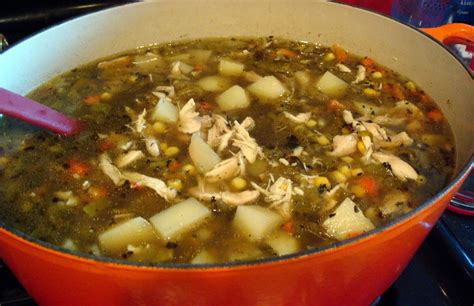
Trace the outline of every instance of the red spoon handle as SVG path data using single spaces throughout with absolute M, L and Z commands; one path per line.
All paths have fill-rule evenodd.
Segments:
M 39 103 L 14 93 L 0 87 L 0 113 L 7 115 L 46 129 L 55 133 L 67 136 L 73 135 L 78 133 L 82 130 L 83 126 L 80 122 Z

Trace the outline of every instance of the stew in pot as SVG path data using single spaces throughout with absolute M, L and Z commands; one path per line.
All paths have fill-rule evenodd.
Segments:
M 13 120 L 3 120 L 1 141 L 0 158 L 0 217 L 2 221 L 39 239 L 71 249 L 92 254 L 145 262 L 207 263 L 246 260 L 288 254 L 329 244 L 356 236 L 381 226 L 410 211 L 439 191 L 450 179 L 455 161 L 453 136 L 443 114 L 428 95 L 413 82 L 367 57 L 354 56 L 339 46 L 325 47 L 314 44 L 267 37 L 255 39 L 233 38 L 172 42 L 134 50 L 80 67 L 53 79 L 30 94 L 31 98 L 62 110 L 86 122 L 89 129 L 77 136 L 66 138 L 35 130 L 17 146 Z

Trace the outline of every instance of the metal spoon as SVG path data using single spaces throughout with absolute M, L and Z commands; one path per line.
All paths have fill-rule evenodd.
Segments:
M 39 127 L 44 128 L 54 133 L 66 136 L 70 136 L 80 133 L 84 128 L 84 124 L 77 120 L 69 117 L 51 108 L 5 89 L 0 88 L 0 113 L 32 124 Z

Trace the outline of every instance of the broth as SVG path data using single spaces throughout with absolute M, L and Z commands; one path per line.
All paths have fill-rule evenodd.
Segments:
M 233 38 L 174 42 L 134 50 L 89 64 L 57 77 L 30 94 L 31 98 L 66 112 L 87 123 L 88 129 L 76 137 L 66 138 L 35 130 L 15 148 L 13 134 L 4 135 L 0 152 L 0 219 L 36 238 L 71 249 L 93 254 L 144 262 L 206 263 L 245 260 L 289 254 L 351 238 L 383 225 L 415 208 L 446 185 L 452 175 L 454 164 L 454 142 L 448 123 L 430 97 L 413 82 L 366 57 L 354 56 L 338 46 L 331 47 L 268 37 L 255 39 Z M 2 131 L 17 123 L 12 120 L 3 120 Z

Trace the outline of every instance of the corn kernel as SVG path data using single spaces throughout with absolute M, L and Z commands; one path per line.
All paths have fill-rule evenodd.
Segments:
M 410 81 L 409 81 L 405 83 L 405 87 L 409 90 L 412 91 L 416 90 L 416 86 L 414 82 Z
M 181 191 L 183 188 L 183 184 L 181 180 L 179 179 L 172 179 L 167 181 L 167 185 L 169 188 L 173 188 L 179 191 Z
M 363 91 L 364 94 L 369 97 L 374 97 L 378 96 L 379 92 L 378 92 L 375 90 L 371 88 L 365 88 Z
M 352 176 L 352 173 L 350 168 L 346 165 L 341 165 L 338 169 L 340 172 L 348 178 Z
M 166 149 L 164 151 L 165 156 L 169 157 L 173 157 L 179 154 L 180 153 L 180 149 L 178 147 L 174 146 L 170 147 L 169 147 Z
M 321 145 L 324 146 L 329 144 L 330 142 L 328 138 L 324 135 L 319 135 L 316 137 L 316 141 Z
M 313 119 L 311 119 L 309 120 L 305 123 L 308 128 L 312 128 L 316 127 L 317 123 L 318 122 Z
M 167 130 L 167 125 L 165 123 L 158 121 L 153 124 L 153 128 L 156 133 L 162 134 L 166 132 Z
M 426 182 L 426 177 L 423 175 L 418 175 L 417 179 L 417 183 L 421 185 L 425 184 Z
M 103 101 L 108 101 L 112 98 L 112 94 L 109 92 L 104 92 L 100 95 L 100 99 Z
M 381 72 L 380 71 L 376 71 L 372 73 L 372 77 L 375 79 L 381 79 L 383 76 Z
M 319 188 L 324 187 L 327 189 L 331 189 L 331 185 L 327 177 L 321 176 L 317 176 L 313 181 L 313 185 Z
M 357 146 L 358 149 L 361 154 L 365 154 L 366 150 L 366 148 L 363 142 L 362 141 L 358 141 Z
M 334 53 L 330 52 L 328 53 L 326 53 L 323 59 L 324 61 L 329 62 L 334 60 L 335 58 L 335 57 Z
M 415 120 L 412 121 L 406 125 L 407 130 L 411 132 L 413 132 L 421 129 L 422 127 L 421 123 L 419 121 Z
M 319 118 L 318 121 L 318 126 L 321 127 L 325 127 L 326 125 L 326 120 L 322 118 Z
M 137 81 L 136 80 L 138 79 L 138 76 L 137 75 L 131 75 L 128 80 L 130 80 L 128 81 L 133 83 Z
M 195 169 L 194 165 L 190 164 L 187 164 L 183 166 L 182 171 L 187 174 L 194 175 L 196 172 L 196 167 Z
M 346 182 L 347 178 L 344 174 L 337 170 L 330 173 L 330 177 L 337 183 L 342 183 Z
M 233 189 L 237 191 L 240 191 L 246 188 L 247 186 L 247 181 L 244 179 L 240 177 L 236 177 L 232 179 L 230 184 Z
M 351 172 L 352 176 L 359 176 L 363 174 L 363 172 L 362 168 L 354 168 L 356 169 L 352 169 Z
M 168 144 L 164 142 L 161 142 L 159 146 L 160 146 L 160 150 L 163 151 L 164 151 L 168 148 Z
M 364 188 L 362 186 L 358 185 L 353 185 L 352 187 L 351 185 L 350 191 L 357 197 L 361 198 L 365 196 L 366 192 Z
M 373 207 L 369 207 L 364 213 L 364 215 L 368 218 L 372 220 L 378 219 L 378 214 L 377 209 Z
M 345 127 L 341 129 L 342 134 L 345 135 L 351 134 L 351 131 L 346 127 Z
M 353 162 L 353 158 L 352 158 L 348 156 L 345 156 L 340 159 L 346 163 L 351 164 L 349 163 Z

